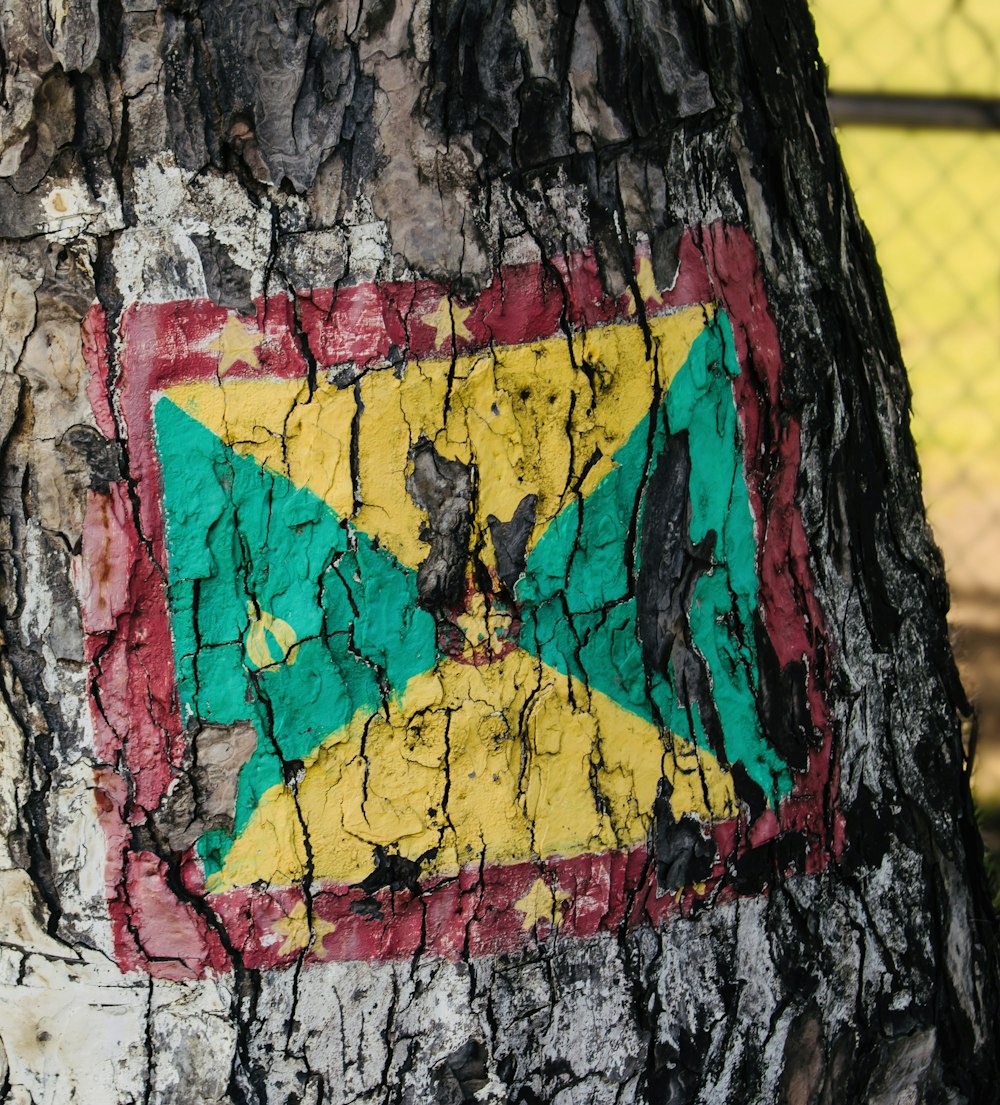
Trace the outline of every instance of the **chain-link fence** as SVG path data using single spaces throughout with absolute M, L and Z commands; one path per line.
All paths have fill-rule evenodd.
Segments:
M 858 204 L 875 242 L 893 308 L 913 391 L 913 425 L 923 469 L 925 497 L 938 542 L 944 552 L 953 601 L 951 621 L 964 679 L 977 704 L 981 737 L 974 786 L 981 800 L 1000 808 L 1000 0 L 812 0 L 820 47 L 828 66 L 831 109 Z

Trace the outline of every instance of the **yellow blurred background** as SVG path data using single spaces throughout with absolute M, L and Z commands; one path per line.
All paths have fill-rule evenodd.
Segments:
M 995 0 L 811 0 L 821 51 L 829 69 L 831 88 L 840 91 L 880 91 L 994 96 L 1000 94 L 997 51 L 1000 40 L 1000 4 Z

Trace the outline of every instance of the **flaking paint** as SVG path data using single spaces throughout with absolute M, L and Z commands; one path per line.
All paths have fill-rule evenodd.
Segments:
M 410 954 L 410 895 L 422 894 L 420 941 L 446 956 L 469 946 L 471 917 L 448 907 L 450 880 L 478 871 L 479 899 L 495 920 L 472 942 L 483 950 L 516 947 L 526 934 L 514 906 L 532 886 L 516 873 L 544 866 L 552 893 L 571 895 L 576 865 L 586 859 L 607 903 L 587 923 L 578 907 L 557 909 L 551 922 L 569 935 L 665 917 L 693 895 L 728 896 L 727 870 L 742 871 L 742 855 L 788 833 L 801 840 L 803 870 L 824 863 L 826 824 L 816 804 L 830 761 L 822 748 L 808 754 L 806 774 L 787 768 L 768 741 L 766 719 L 747 712 L 756 684 L 754 642 L 802 662 L 812 716 L 823 733 L 821 652 L 815 637 L 788 653 L 804 592 L 766 574 L 773 544 L 795 520 L 791 450 L 776 467 L 782 479 L 764 492 L 760 477 L 762 395 L 773 388 L 780 362 L 748 241 L 729 229 L 711 228 L 681 238 L 679 275 L 670 290 L 640 285 L 648 322 L 639 324 L 630 294 L 609 298 L 586 254 L 511 270 L 473 301 L 457 302 L 432 283 L 368 284 L 308 292 L 294 310 L 273 297 L 249 320 L 200 301 L 130 309 L 123 322 L 124 358 L 118 392 L 137 486 L 142 537 L 131 545 L 139 566 L 152 555 L 170 580 L 170 612 L 156 565 L 133 572 L 129 597 L 145 628 L 123 655 L 122 633 L 92 639 L 102 706 L 94 720 L 109 753 L 120 739 L 105 722 L 156 706 L 168 743 L 143 737 L 143 718 L 118 729 L 134 768 L 130 820 L 166 816 L 184 745 L 183 727 L 218 709 L 242 723 L 257 710 L 258 747 L 241 775 L 233 834 L 208 833 L 180 866 L 188 892 L 203 894 L 248 963 L 284 962 L 268 899 L 294 909 L 300 873 L 313 877 L 308 909 L 332 926 L 307 952 L 318 958 Z M 654 691 L 640 709 L 632 597 L 646 481 L 655 470 L 661 433 L 685 440 L 691 463 L 689 540 L 713 562 L 699 570 L 688 648 L 706 667 L 723 739 L 699 726 L 699 711 Z M 477 469 L 469 532 L 480 564 L 464 601 L 443 620 L 414 583 L 429 548 L 406 480 L 414 440 L 430 440 L 441 462 Z M 312 580 L 334 553 L 349 571 L 339 584 L 365 649 L 375 648 L 380 674 L 344 680 L 343 722 L 317 705 L 270 711 L 247 687 L 309 671 L 308 651 L 330 628 L 315 588 L 304 623 L 276 598 L 295 592 L 296 562 Z M 126 851 L 124 883 L 112 852 L 108 869 L 121 957 L 178 978 L 226 960 L 225 952 L 187 905 L 171 927 L 176 967 L 140 898 L 168 902 L 170 878 L 149 853 Z M 191 583 L 217 582 L 232 486 L 256 481 L 256 495 L 301 534 L 281 556 L 263 558 L 281 585 L 229 587 L 225 618 L 201 617 Z M 475 710 L 495 696 L 512 703 L 534 676 L 556 721 L 508 743 L 467 740 L 445 751 L 450 801 L 464 814 L 451 826 L 415 803 L 441 791 L 441 740 L 414 741 L 410 723 L 429 700 L 471 710 L 470 732 L 480 735 Z M 586 591 L 609 598 L 603 555 L 620 543 L 628 486 L 634 488 L 623 556 L 633 566 L 607 611 L 627 615 L 594 655 L 554 646 L 559 633 L 538 630 L 547 599 L 531 587 L 594 557 L 567 622 L 579 622 L 592 653 L 602 634 L 587 629 Z M 717 859 L 683 894 L 661 896 L 648 846 L 655 808 L 702 825 Z M 555 394 L 569 414 L 550 449 L 529 401 L 505 411 L 498 379 L 540 370 L 571 382 Z M 519 511 L 529 521 L 524 576 L 503 594 L 491 534 Z M 177 570 L 176 532 L 214 501 L 213 537 L 190 547 L 192 571 Z M 114 674 L 139 656 L 145 672 L 128 701 L 115 703 Z M 753 816 L 727 768 L 737 762 L 766 803 Z M 207 496 L 195 495 L 183 461 L 210 459 Z M 382 572 L 398 601 L 372 604 L 363 584 Z M 566 561 L 555 537 L 574 513 L 579 549 Z M 126 843 L 113 826 L 124 799 L 108 788 L 108 840 Z M 359 730 L 381 730 L 357 777 Z M 230 668 L 231 689 L 206 677 L 216 652 Z M 613 371 L 630 361 L 645 368 L 622 388 Z M 100 320 L 92 325 L 91 361 L 100 370 Z M 470 679 L 508 686 L 475 698 Z M 301 357 L 297 325 L 315 360 L 315 376 Z M 377 448 L 358 448 L 367 434 L 396 459 L 384 463 Z M 205 622 L 185 648 L 183 622 Z M 297 844 L 306 810 L 311 854 Z M 479 640 L 469 655 L 454 646 L 463 634 Z M 510 474 L 536 481 L 511 493 Z M 115 520 L 128 546 L 129 517 Z M 163 629 L 175 646 L 164 664 Z M 268 526 L 262 548 L 282 540 Z M 157 948 L 155 965 L 134 948 Z M 244 331 L 227 351 L 223 333 Z M 489 429 L 484 404 L 505 432 Z M 205 649 L 201 629 L 220 638 Z M 511 749 L 522 748 L 516 776 Z

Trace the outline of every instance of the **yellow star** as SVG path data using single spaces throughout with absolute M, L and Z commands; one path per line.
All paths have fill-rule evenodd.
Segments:
M 243 362 L 250 368 L 259 368 L 257 350 L 264 336 L 258 330 L 252 330 L 237 316 L 230 313 L 219 335 L 208 344 L 207 348 L 220 354 L 217 370 L 220 378 L 236 363 Z
M 455 623 L 461 631 L 465 639 L 464 653 L 471 655 L 478 650 L 486 650 L 490 653 L 499 653 L 507 642 L 506 635 L 512 623 L 512 617 L 509 612 L 501 608 L 491 608 L 488 604 L 485 596 L 477 591 L 470 595 L 464 610 L 455 617 Z
M 336 925 L 320 918 L 314 913 L 310 921 L 309 912 L 304 901 L 298 901 L 287 915 L 274 923 L 271 930 L 276 934 L 285 938 L 278 954 L 282 956 L 313 946 L 317 958 L 324 958 L 325 954 L 323 943 L 324 937 L 335 930 Z
M 459 338 L 472 339 L 472 335 L 464 323 L 472 312 L 472 308 L 464 308 L 454 303 L 446 296 L 441 299 L 436 309 L 421 316 L 420 322 L 435 330 L 435 346 L 439 347 L 454 336 L 455 340 Z
M 644 303 L 648 303 L 651 299 L 658 305 L 662 305 L 663 297 L 657 287 L 652 265 L 650 258 L 646 256 L 641 256 L 639 262 L 639 266 L 636 275 L 636 285 Z M 628 293 L 629 309 L 630 313 L 634 313 L 636 309 L 635 297 L 631 289 Z
M 689 888 L 679 887 L 675 893 L 675 900 L 677 904 L 680 904 L 686 889 L 690 889 L 698 897 L 702 897 L 707 887 L 707 882 L 694 882 Z
M 246 638 L 246 649 L 248 657 L 257 669 L 264 669 L 280 663 L 286 663 L 290 666 L 296 662 L 298 655 L 298 642 L 294 629 L 285 621 L 258 607 L 254 602 L 248 601 L 247 608 L 250 623 Z M 271 635 L 278 647 L 278 656 L 273 656 L 266 634 Z
M 546 921 L 556 926 L 560 923 L 562 911 L 571 896 L 567 893 L 559 890 L 554 891 L 542 878 L 538 878 L 524 896 L 514 903 L 514 908 L 523 914 L 522 928 L 528 930 L 532 928 L 540 921 Z

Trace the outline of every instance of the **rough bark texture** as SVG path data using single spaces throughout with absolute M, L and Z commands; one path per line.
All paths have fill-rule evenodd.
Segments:
M 369 5 L 280 0 L 142 5 L 125 0 L 13 0 L 2 8 L 0 198 L 3 685 L 0 894 L 0 1087 L 9 1102 L 710 1102 L 986 1102 L 996 1100 L 998 997 L 994 935 L 964 771 L 959 716 L 965 704 L 947 645 L 942 567 L 925 525 L 907 413 L 908 389 L 873 252 L 846 186 L 828 119 L 811 20 L 798 0 L 596 0 L 559 6 L 542 0 L 379 0 Z M 365 431 L 369 378 L 407 377 L 416 345 L 452 351 L 447 403 L 463 349 L 485 348 L 474 307 L 498 289 L 498 274 L 589 256 L 609 322 L 629 312 L 650 347 L 658 307 L 700 302 L 669 297 L 687 249 L 716 258 L 710 300 L 733 316 L 774 318 L 784 369 L 770 383 L 752 373 L 758 332 L 744 326 L 740 408 L 762 410 L 757 455 L 745 459 L 760 549 L 765 528 L 787 537 L 774 567 L 808 646 L 791 661 L 772 647 L 775 608 L 741 630 L 756 642 L 759 712 L 770 749 L 802 777 L 826 755 L 813 857 L 790 830 L 730 856 L 662 784 L 645 821 L 655 900 L 681 905 L 569 932 L 578 907 L 552 867 L 518 900 L 517 939 L 436 948 L 431 930 L 408 952 L 340 953 L 335 930 L 419 903 L 439 857 L 371 838 L 371 873 L 352 883 L 350 917 L 326 914 L 309 839 L 267 963 L 238 942 L 194 881 L 193 844 L 233 830 L 236 776 L 262 738 L 246 720 L 162 728 L 169 782 L 147 795 L 113 696 L 138 695 L 135 670 L 108 675 L 117 636 L 132 642 L 144 567 L 158 566 L 128 375 L 139 358 L 154 363 L 167 333 L 190 337 L 187 316 L 129 361 L 143 306 L 213 301 L 245 332 L 214 347 L 213 374 L 259 362 L 247 332 L 264 333 L 312 394 L 324 385 L 353 399 L 343 448 Z M 694 431 L 671 427 L 648 462 L 643 527 L 629 527 L 643 670 L 671 679 L 680 707 L 702 711 L 702 745 L 732 774 L 738 824 L 756 823 L 775 799 L 727 749 L 726 722 L 711 704 L 719 679 L 688 621 L 697 582 L 718 571 L 709 537 L 690 530 Z M 476 612 L 461 606 L 470 571 L 491 650 L 490 615 L 542 640 L 522 581 L 544 500 L 534 491 L 475 527 L 482 471 L 419 434 L 407 452 L 405 490 L 423 519 L 413 619 L 427 618 L 447 654 Z M 335 303 L 305 289 L 439 287 L 443 312 L 373 358 L 324 355 L 322 320 Z M 290 624 L 251 600 L 245 647 L 257 670 L 307 660 Z M 763 273 L 727 271 L 716 238 L 746 230 Z M 281 752 L 282 785 L 302 815 L 309 765 Z M 348 456 L 348 517 L 365 510 L 364 457 Z M 123 592 L 108 599 L 94 566 L 125 563 Z M 571 351 L 580 326 L 569 299 L 556 327 Z M 208 949 L 185 957 L 187 924 Z M 587 457 L 576 468 L 581 516 Z

